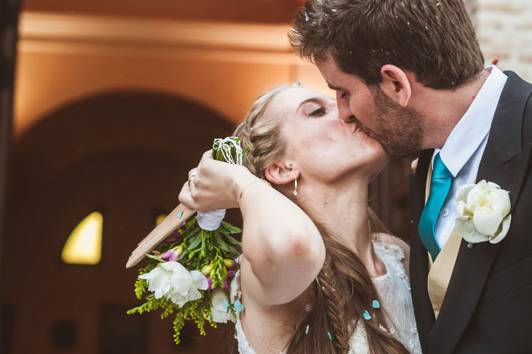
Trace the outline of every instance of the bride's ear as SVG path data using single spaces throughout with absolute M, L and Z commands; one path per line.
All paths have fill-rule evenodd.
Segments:
M 300 173 L 296 163 L 292 161 L 279 161 L 268 166 L 264 171 L 264 173 L 266 180 L 274 185 L 284 185 L 290 183 L 298 177 Z

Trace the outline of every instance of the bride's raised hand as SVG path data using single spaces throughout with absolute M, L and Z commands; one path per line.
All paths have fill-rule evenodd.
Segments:
M 240 166 L 218 161 L 213 158 L 212 150 L 205 152 L 197 168 L 190 170 L 188 180 L 183 186 L 179 195 L 179 201 L 190 209 L 201 211 L 208 211 L 218 209 L 224 209 L 237 208 L 239 205 L 240 194 L 243 187 L 257 179 L 247 168 Z
M 314 280 L 322 266 L 325 258 L 325 249 L 319 232 L 307 214 L 288 198 L 270 186 L 254 175 L 245 167 L 216 161 L 213 157 L 212 152 L 208 150 L 197 167 L 189 172 L 189 181 L 183 185 L 179 198 L 180 202 L 189 208 L 203 212 L 218 209 L 241 208 L 243 219 L 242 247 L 243 251 L 243 270 L 241 276 L 242 284 L 248 284 L 255 299 L 263 305 L 277 305 L 287 303 L 298 297 Z

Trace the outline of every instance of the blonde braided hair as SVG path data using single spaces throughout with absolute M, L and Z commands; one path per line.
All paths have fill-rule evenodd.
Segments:
M 286 143 L 281 137 L 280 126 L 278 119 L 270 114 L 265 114 L 270 104 L 279 93 L 287 89 L 302 86 L 298 83 L 292 84 L 277 86 L 263 94 L 256 100 L 247 117 L 235 130 L 234 135 L 240 137 L 242 145 L 246 152 L 244 160 L 244 164 L 251 172 L 259 177 L 264 179 L 264 169 L 271 163 L 277 160 L 285 153 Z

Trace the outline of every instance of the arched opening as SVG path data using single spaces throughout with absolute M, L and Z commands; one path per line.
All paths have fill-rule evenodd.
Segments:
M 137 303 L 131 288 L 137 272 L 124 270 L 127 257 L 136 244 L 155 224 L 157 216 L 172 209 L 177 204 L 177 192 L 189 169 L 194 166 L 214 138 L 229 135 L 233 127 L 224 117 L 194 103 L 172 96 L 148 92 L 112 92 L 80 100 L 61 108 L 43 119 L 16 143 L 10 178 L 8 201 L 9 210 L 5 251 L 5 302 L 10 314 L 11 354 L 67 352 L 83 354 L 132 353 L 204 353 L 227 352 L 223 331 L 214 331 L 204 340 L 191 328 L 185 331 L 185 340 L 179 348 L 174 346 L 171 336 L 170 321 L 161 321 L 158 316 L 128 317 L 124 311 Z M 104 222 L 94 224 L 101 227 L 101 253 L 99 262 L 91 265 L 70 264 L 61 257 L 67 240 L 80 221 L 97 210 Z

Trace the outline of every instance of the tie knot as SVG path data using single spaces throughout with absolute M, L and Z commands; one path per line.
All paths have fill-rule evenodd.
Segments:
M 441 158 L 439 152 L 435 157 L 434 161 L 432 178 L 435 179 L 449 179 L 453 178 L 453 176 L 449 170 L 447 168 Z

